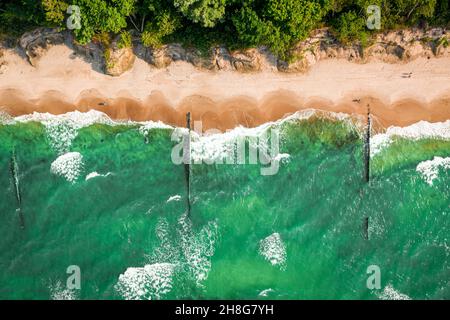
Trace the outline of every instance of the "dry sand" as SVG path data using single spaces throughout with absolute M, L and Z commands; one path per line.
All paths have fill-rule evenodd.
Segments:
M 134 67 L 120 77 L 111 77 L 94 70 L 92 65 L 74 54 L 72 50 L 62 44 L 51 48 L 35 68 L 12 50 L 6 51 L 4 58 L 8 66 L 0 76 L 0 109 L 14 116 L 38 111 L 59 114 L 75 110 L 86 111 L 94 109 L 104 112 L 114 119 L 159 120 L 172 125 L 183 125 L 186 112 L 191 111 L 194 120 L 203 119 L 203 129 L 215 128 L 223 130 L 240 125 L 252 127 L 267 121 L 281 118 L 287 114 L 306 108 L 312 108 L 365 115 L 368 103 L 382 126 L 396 125 L 405 126 L 423 119 L 432 122 L 450 120 L 450 58 L 418 59 L 410 63 L 398 64 L 375 63 L 359 64 L 333 59 L 318 62 L 307 74 L 286 74 L 278 72 L 241 73 L 230 71 L 215 72 L 200 70 L 185 62 L 177 62 L 164 69 L 158 69 L 137 58 Z M 412 72 L 410 79 L 402 75 Z

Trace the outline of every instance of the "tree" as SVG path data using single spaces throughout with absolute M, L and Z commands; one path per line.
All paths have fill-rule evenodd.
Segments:
M 359 40 L 363 43 L 365 43 L 367 37 L 365 20 L 362 16 L 358 15 L 353 11 L 349 11 L 342 14 L 335 20 L 334 25 L 334 30 L 337 38 L 341 43 L 347 44 L 355 40 Z
M 45 14 L 46 20 L 57 25 L 63 25 L 65 18 L 65 14 L 69 5 L 69 4 L 64 1 L 58 0 L 42 0 L 42 5 L 45 11 Z
M 176 11 L 171 1 L 161 0 L 143 0 L 136 4 L 134 12 L 131 13 L 130 19 L 137 30 L 142 33 L 141 37 L 144 45 L 148 46 L 156 47 L 161 46 L 165 37 L 172 34 L 182 26 L 181 22 L 182 18 L 179 12 Z M 138 27 L 134 20 L 140 21 L 140 26 Z
M 96 32 L 109 32 L 118 33 L 127 26 L 126 18 L 132 13 L 135 0 L 73 0 L 73 4 L 80 6 L 81 16 L 81 29 L 77 29 L 74 31 L 80 43 L 88 43 Z
M 174 5 L 185 17 L 189 19 L 195 23 L 199 23 L 204 27 L 214 27 L 219 20 L 223 18 L 225 14 L 226 0 L 174 0 Z
M 179 17 L 175 14 L 169 10 L 165 10 L 157 15 L 154 19 L 148 22 L 142 35 L 142 40 L 144 45 L 147 46 L 157 47 L 161 45 L 164 37 L 169 35 L 173 33 L 181 25 Z
M 0 32 L 3 32 L 18 35 L 31 28 L 37 26 L 41 26 L 46 24 L 45 16 L 40 1 L 32 0 L 2 0 L 0 3 Z
M 327 1 L 287 0 L 266 0 L 261 7 L 257 1 L 251 0 L 246 2 L 239 12 L 232 19 L 235 27 L 241 40 L 250 45 L 267 45 L 272 51 L 283 59 L 289 59 L 289 49 L 295 42 L 306 38 L 311 30 L 319 23 L 321 19 L 326 13 L 331 4 Z
M 274 22 L 278 26 L 286 33 L 295 40 L 303 39 L 307 37 L 310 31 L 314 28 L 324 15 L 320 1 L 292 0 L 268 0 L 263 14 L 270 20 Z
M 83 44 L 88 43 L 96 33 L 107 32 L 118 33 L 127 26 L 126 18 L 132 13 L 135 4 L 135 0 L 72 0 L 71 4 L 80 7 L 81 24 L 81 28 L 74 30 L 77 40 Z M 65 20 L 67 7 L 65 1 L 53 0 L 43 0 L 43 6 L 46 12 L 47 20 L 58 23 L 62 26 L 65 26 Z
M 365 23 L 368 16 L 367 9 L 369 5 L 378 5 L 381 9 L 381 23 L 382 31 L 401 27 L 418 25 L 424 22 L 435 25 L 449 25 L 450 17 L 450 0 L 0 0 L 0 31 L 17 35 L 36 26 L 55 26 L 65 27 L 69 17 L 66 9 L 71 5 L 76 5 L 80 8 L 81 18 L 81 27 L 73 30 L 78 41 L 84 44 L 91 41 L 93 37 L 107 41 L 112 34 L 124 33 L 124 46 L 130 42 L 128 29 L 133 28 L 141 34 L 143 43 L 149 46 L 159 46 L 168 41 L 179 41 L 208 52 L 211 45 L 224 44 L 234 48 L 265 45 L 282 59 L 289 59 L 289 51 L 295 43 L 306 38 L 313 29 L 324 25 L 331 27 L 340 42 L 348 43 L 357 39 L 363 42 L 368 35 L 373 32 L 366 28 Z

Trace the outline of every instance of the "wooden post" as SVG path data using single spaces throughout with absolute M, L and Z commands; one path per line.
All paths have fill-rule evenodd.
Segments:
M 369 217 L 365 217 L 364 220 L 363 224 L 364 238 L 367 240 L 369 240 Z
M 23 229 L 25 226 L 23 214 L 21 210 L 21 197 L 19 180 L 18 173 L 18 166 L 16 157 L 15 153 L 15 149 L 13 149 L 11 157 L 10 168 L 12 180 L 13 182 L 14 190 L 17 206 L 16 212 L 18 212 L 19 218 L 20 227 Z
M 191 209 L 190 194 L 190 163 L 191 159 L 190 148 L 190 139 L 191 123 L 190 113 L 189 111 L 186 115 L 186 126 L 188 130 L 188 136 L 184 138 L 183 153 L 183 161 L 184 165 L 185 177 L 187 192 L 187 202 L 188 216 L 190 216 Z

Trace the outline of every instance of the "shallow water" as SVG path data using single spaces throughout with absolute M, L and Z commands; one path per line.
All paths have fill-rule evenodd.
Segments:
M 0 235 L 0 299 L 176 299 L 180 298 L 199 299 L 266 299 L 381 299 L 385 298 L 450 299 L 449 239 L 450 189 L 450 170 L 444 166 L 436 167 L 437 175 L 430 184 L 417 169 L 418 164 L 436 157 L 450 157 L 450 140 L 439 138 L 416 139 L 393 137 L 391 143 L 371 158 L 371 184 L 363 181 L 363 143 L 358 130 L 347 121 L 314 117 L 277 123 L 281 133 L 280 153 L 290 155 L 282 159 L 277 175 L 261 176 L 261 164 L 229 165 L 195 164 L 191 166 L 191 215 L 187 215 L 185 176 L 183 165 L 174 165 L 170 154 L 177 141 L 171 141 L 172 129 L 151 127 L 143 130 L 140 124 L 119 125 L 97 124 L 81 127 L 65 122 L 53 126 L 37 122 L 0 124 Z M 13 149 L 16 160 L 24 228 L 21 228 L 14 184 L 10 166 Z M 381 288 L 370 290 L 366 287 L 367 267 L 377 264 L 381 271 Z M 81 289 L 66 289 L 67 268 L 75 264 L 81 269 Z M 369 240 L 364 239 L 364 217 L 369 217 Z M 218 148 L 216 141 L 202 145 L 208 149 Z

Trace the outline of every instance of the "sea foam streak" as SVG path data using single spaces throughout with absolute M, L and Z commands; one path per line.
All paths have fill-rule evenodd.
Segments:
M 167 201 L 165 202 L 168 203 L 173 201 L 177 201 L 181 200 L 181 196 L 179 195 L 176 195 L 169 197 Z
M 392 143 L 395 136 L 412 140 L 416 140 L 430 138 L 448 140 L 450 139 L 450 120 L 446 120 L 448 121 L 432 123 L 425 121 L 421 121 L 406 127 L 400 127 L 392 126 L 387 129 L 385 133 L 376 134 L 372 137 L 370 146 L 371 150 L 371 158 L 377 154 L 383 149 L 387 147 Z
M 112 174 L 113 173 L 109 172 L 105 174 L 99 174 L 99 173 L 95 171 L 90 173 L 86 176 L 85 181 L 98 177 L 106 177 Z
M 268 297 L 270 293 L 274 292 L 275 291 L 271 288 L 267 288 L 269 289 L 262 290 L 258 295 L 260 297 Z
M 82 170 L 83 164 L 83 158 L 81 154 L 77 152 L 70 152 L 60 156 L 55 160 L 53 162 L 50 169 L 52 173 L 65 178 L 69 182 L 74 183 L 78 177 Z
M 438 177 L 438 175 L 440 168 L 445 169 L 450 169 L 450 157 L 445 158 L 439 157 L 435 157 L 431 160 L 429 160 L 421 162 L 417 165 L 416 170 L 418 172 L 422 175 L 425 181 L 430 185 L 432 185 L 434 180 Z

